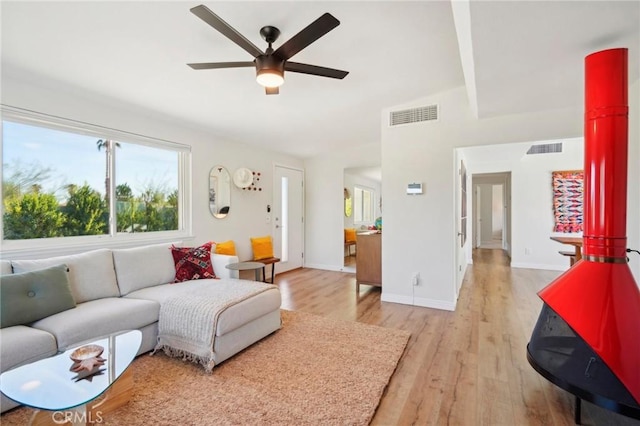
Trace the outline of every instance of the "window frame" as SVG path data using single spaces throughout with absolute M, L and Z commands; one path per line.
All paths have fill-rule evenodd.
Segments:
M 360 185 L 354 185 L 353 205 L 352 208 L 353 209 L 354 225 L 369 225 L 375 222 L 374 214 L 376 193 L 375 189 L 368 187 Z M 364 206 L 358 206 L 356 202 L 356 190 L 369 192 L 371 194 L 370 199 L 370 208 L 369 212 L 372 220 L 364 220 Z M 357 214 L 359 210 L 361 218 L 361 221 L 356 220 Z
M 171 231 L 157 231 L 128 234 L 115 232 L 115 222 L 112 218 L 113 211 L 110 206 L 109 234 L 100 235 L 74 236 L 18 240 L 4 240 L 4 224 L 0 223 L 0 253 L 3 258 L 14 258 L 21 255 L 31 256 L 48 255 L 58 253 L 60 249 L 66 250 L 119 247 L 175 241 L 192 238 L 191 167 L 191 146 L 183 144 L 106 127 L 8 106 L 2 104 L 0 124 L 0 149 L 4 146 L 4 120 L 48 129 L 73 133 L 104 139 L 110 139 L 125 143 L 141 145 L 175 151 L 178 155 L 178 229 Z M 115 201 L 115 181 L 112 181 L 110 199 Z M 0 203 L 0 222 L 4 219 L 4 203 Z M 115 161 L 110 161 L 112 176 L 115 169 Z M 1 151 L 3 161 L 0 167 L 0 174 L 3 174 L 4 158 Z

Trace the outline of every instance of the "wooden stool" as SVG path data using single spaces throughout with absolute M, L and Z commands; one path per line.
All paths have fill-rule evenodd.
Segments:
M 559 251 L 559 254 L 569 257 L 570 262 L 570 266 L 572 266 L 575 264 L 576 260 L 576 253 L 571 251 L 561 251 L 563 250 Z
M 273 284 L 274 280 L 274 276 L 275 264 L 276 263 L 280 261 L 280 259 L 275 257 L 271 257 L 273 258 L 269 258 L 257 260 L 257 262 L 263 263 L 265 265 L 262 269 L 263 278 L 263 282 L 267 282 L 266 280 L 266 276 L 265 269 L 266 265 L 270 264 L 272 265 L 271 276 L 271 283 Z
M 348 256 L 351 256 L 351 252 L 350 248 L 353 246 L 356 246 L 356 241 L 345 241 L 345 247 L 347 248 L 348 252 Z

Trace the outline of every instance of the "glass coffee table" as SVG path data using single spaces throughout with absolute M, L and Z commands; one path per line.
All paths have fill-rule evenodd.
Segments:
M 4 395 L 19 403 L 36 409 L 30 424 L 61 424 L 67 421 L 74 425 L 101 421 L 102 415 L 123 405 L 129 401 L 133 388 L 133 374 L 128 368 L 140 348 L 142 338 L 139 330 L 114 333 L 105 337 L 85 342 L 57 355 L 6 371 L 0 375 L 0 389 Z M 72 367 L 77 364 L 70 357 L 76 349 L 88 345 L 98 345 L 105 349 L 100 356 L 105 362 L 88 363 L 90 370 L 72 371 Z
M 255 270 L 255 281 L 262 281 L 260 272 L 265 266 L 265 264 L 260 262 L 247 261 L 247 262 L 232 263 L 225 266 L 227 269 L 234 270 L 242 271 L 247 270 Z

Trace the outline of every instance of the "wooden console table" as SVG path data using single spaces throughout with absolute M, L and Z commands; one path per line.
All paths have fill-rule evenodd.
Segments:
M 356 239 L 357 243 L 356 260 L 356 293 L 359 293 L 359 287 L 360 283 L 381 287 L 382 283 L 381 266 L 381 233 L 369 233 L 357 234 Z

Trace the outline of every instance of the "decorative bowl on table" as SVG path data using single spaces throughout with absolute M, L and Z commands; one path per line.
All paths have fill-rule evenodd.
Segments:
M 76 349 L 70 354 L 70 358 L 75 362 L 79 363 L 86 360 L 99 357 L 103 353 L 104 349 L 102 346 L 93 344 L 82 346 Z

